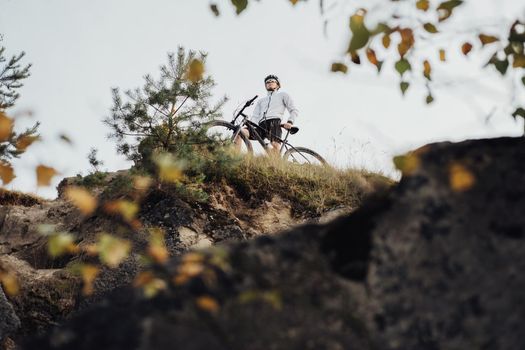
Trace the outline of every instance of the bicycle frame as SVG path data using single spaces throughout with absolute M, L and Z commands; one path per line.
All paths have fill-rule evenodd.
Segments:
M 268 131 L 256 124 L 250 121 L 246 115 L 241 111 L 232 121 L 233 126 L 238 117 L 241 116 L 243 117 L 242 121 L 238 125 L 237 129 L 232 137 L 232 142 L 237 137 L 240 132 L 241 128 L 245 125 L 250 125 L 254 131 L 253 136 L 265 150 L 267 153 L 269 152 L 263 140 L 257 131 L 257 130 L 261 130 L 265 132 Z M 290 144 L 287 140 L 290 134 L 290 129 L 286 129 L 286 134 L 284 139 L 278 138 L 280 137 L 274 136 L 274 137 L 281 145 L 279 152 L 281 156 L 290 148 L 296 150 L 294 146 Z
M 230 141 L 234 142 L 240 132 L 242 127 L 246 125 L 250 125 L 253 129 L 255 138 L 267 153 L 270 153 L 266 146 L 263 139 L 260 136 L 257 130 L 262 130 L 266 132 L 267 130 L 249 120 L 247 115 L 243 113 L 246 108 L 253 104 L 253 103 L 258 96 L 257 94 L 254 98 L 246 102 L 242 109 L 236 114 L 231 122 L 232 125 L 237 126 L 237 128 L 232 137 Z M 286 129 L 286 135 L 284 139 L 274 136 L 277 141 L 281 143 L 281 147 L 278 154 L 282 157 L 284 152 L 288 151 L 290 148 L 298 152 L 296 148 L 287 141 L 291 131 L 290 129 Z M 242 121 L 237 125 L 235 124 L 237 120 L 242 115 Z

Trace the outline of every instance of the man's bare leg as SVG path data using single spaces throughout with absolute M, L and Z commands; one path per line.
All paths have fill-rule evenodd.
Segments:
M 281 143 L 276 141 L 272 141 L 271 143 L 272 147 L 270 150 L 272 156 L 279 157 L 280 153 Z
M 240 135 L 237 135 L 237 136 L 234 141 L 236 151 L 240 152 L 242 147 L 243 141 Z M 249 132 L 247 128 L 246 127 L 242 127 L 244 128 L 241 128 L 240 133 L 241 133 L 248 138 L 249 136 Z

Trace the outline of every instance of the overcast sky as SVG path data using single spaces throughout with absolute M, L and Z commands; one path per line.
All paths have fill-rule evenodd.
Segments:
M 112 87 L 126 89 L 141 86 L 146 73 L 158 74 L 158 66 L 166 62 L 166 53 L 180 46 L 208 52 L 207 70 L 218 83 L 213 91 L 216 98 L 227 95 L 230 99 L 223 109 L 226 120 L 238 104 L 257 94 L 264 94 L 263 77 L 270 73 L 280 76 L 283 87 L 293 98 L 300 111 L 296 124 L 302 128 L 291 143 L 314 148 L 336 166 L 365 168 L 396 177 L 391 157 L 430 142 L 521 134 L 523 125 L 509 117 L 511 98 L 523 100 L 523 96 L 510 96 L 510 79 L 500 79 L 494 69 L 480 70 L 488 54 L 462 59 L 459 50 L 461 39 L 439 44 L 449 50 L 449 66 L 434 65 L 434 75 L 441 88 L 434 90 L 435 103 L 428 107 L 423 100 L 426 94 L 423 82 L 412 85 L 403 99 L 398 89 L 399 77 L 388 64 L 379 77 L 373 66 L 351 67 L 348 75 L 329 73 L 331 62 L 341 59 L 348 41 L 348 16 L 359 1 L 340 1 L 322 17 L 316 0 L 292 6 L 287 0 L 251 1 L 247 10 L 237 18 L 229 1 L 219 0 L 220 18 L 213 15 L 206 0 L 81 0 L 0 0 L 0 32 L 9 54 L 26 51 L 25 62 L 33 64 L 31 77 L 27 79 L 16 107 L 9 112 L 18 116 L 18 125 L 28 125 L 39 119 L 43 142 L 33 146 L 15 166 L 17 177 L 9 188 L 37 193 L 46 197 L 55 197 L 55 186 L 62 177 L 91 171 L 86 157 L 91 147 L 97 147 L 105 169 L 112 171 L 129 167 L 130 163 L 116 153 L 114 144 L 106 139 L 109 129 L 100 121 L 110 113 Z M 459 8 L 452 24 L 465 30 L 475 17 L 487 24 L 490 33 L 498 34 L 505 23 L 518 16 L 525 17 L 522 1 L 514 0 L 503 1 L 475 0 Z M 33 169 L 39 164 L 53 166 L 61 173 L 50 188 L 37 188 Z M 57 138 L 62 132 L 74 140 L 74 146 L 69 146 Z M 431 62 L 437 61 L 437 49 L 431 46 L 427 53 Z M 327 36 L 323 35 L 323 21 L 328 17 Z M 32 118 L 23 115 L 27 111 L 32 111 Z M 447 84 L 452 78 L 459 84 Z

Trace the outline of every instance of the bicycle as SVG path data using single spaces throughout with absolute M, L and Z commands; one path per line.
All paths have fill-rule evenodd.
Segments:
M 250 139 L 240 132 L 242 127 L 247 126 L 251 126 L 251 135 L 263 148 L 269 154 L 270 151 L 266 144 L 257 131 L 267 131 L 249 120 L 247 115 L 243 113 L 246 108 L 252 105 L 259 95 L 256 95 L 255 97 L 247 101 L 242 108 L 236 114 L 234 111 L 234 119 L 230 122 L 223 120 L 214 120 L 206 124 L 207 134 L 216 141 L 221 142 L 226 145 L 229 144 L 233 145 L 237 135 L 242 139 L 241 148 L 241 152 L 245 152 L 249 154 L 253 154 L 253 148 Z M 326 160 L 316 152 L 306 147 L 295 147 L 288 142 L 289 135 L 296 134 L 299 130 L 298 126 L 293 126 L 289 129 L 285 129 L 287 133 L 283 139 L 276 137 L 276 139 L 282 144 L 278 154 L 285 160 L 301 164 L 308 164 L 327 165 Z M 240 123 L 236 124 L 239 117 L 242 117 Z

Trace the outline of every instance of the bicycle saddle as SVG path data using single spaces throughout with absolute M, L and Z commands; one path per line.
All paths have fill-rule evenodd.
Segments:
M 292 135 L 298 132 L 299 130 L 300 129 L 296 126 L 292 126 L 290 129 L 290 134 L 292 134 Z

